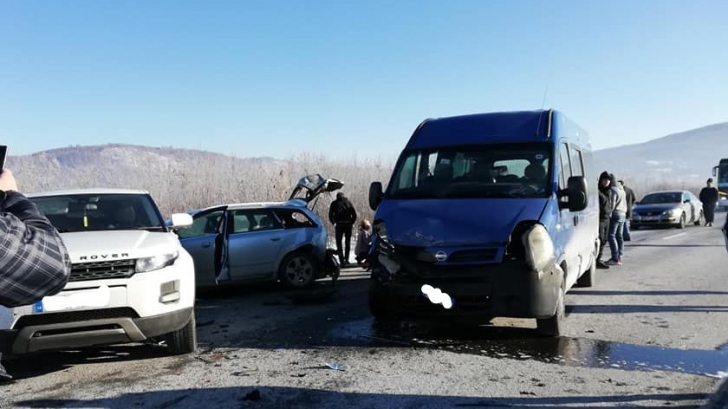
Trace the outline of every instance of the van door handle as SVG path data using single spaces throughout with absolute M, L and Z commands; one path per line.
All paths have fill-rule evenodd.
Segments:
M 274 237 L 269 240 L 273 241 L 279 241 L 280 239 L 280 237 Z
M 202 243 L 201 246 L 203 248 L 208 248 L 212 245 L 211 244 L 210 242 L 204 242 L 206 243 Z
M 573 218 L 574 224 L 575 226 L 579 224 L 579 217 L 578 215 L 574 215 Z

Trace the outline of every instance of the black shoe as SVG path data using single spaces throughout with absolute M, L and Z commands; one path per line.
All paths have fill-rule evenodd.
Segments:
M 610 267 L 610 266 L 606 264 L 601 260 L 597 260 L 596 265 L 597 268 L 600 269 L 609 269 Z

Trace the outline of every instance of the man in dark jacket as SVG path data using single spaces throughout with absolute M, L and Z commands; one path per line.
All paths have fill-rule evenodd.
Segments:
M 632 215 L 632 210 L 636 201 L 636 198 L 633 190 L 624 184 L 623 180 L 619 180 L 619 184 L 624 188 L 627 207 L 626 220 L 623 231 L 623 241 L 631 241 L 630 222 Z
M 64 288 L 70 276 L 71 266 L 69 254 L 58 232 L 48 220 L 29 199 L 17 191 L 17 184 L 11 171 L 5 169 L 0 171 L 0 330 L 5 329 L 12 323 L 13 313 L 11 308 L 33 304 L 46 296 L 57 294 Z M 11 379 L 0 363 L 0 381 Z
M 717 205 L 719 198 L 719 193 L 717 189 L 712 186 L 713 180 L 712 178 L 709 178 L 706 183 L 706 186 L 700 191 L 699 198 L 703 205 L 704 216 L 706 222 L 706 226 L 712 226 L 714 221 L 715 209 Z
M 357 214 L 354 207 L 343 192 L 338 192 L 335 200 L 331 203 L 329 211 L 329 220 L 335 227 L 336 245 L 341 267 L 346 267 L 349 263 L 351 241 L 353 226 L 357 219 Z M 345 248 L 342 248 L 342 239 L 345 239 Z
M 611 215 L 610 193 L 611 175 L 605 171 L 600 174 L 598 183 L 599 193 L 599 238 L 600 242 L 599 251 L 597 257 L 597 268 L 604 269 L 608 269 L 609 267 L 602 259 L 603 252 L 608 239 L 608 233 Z

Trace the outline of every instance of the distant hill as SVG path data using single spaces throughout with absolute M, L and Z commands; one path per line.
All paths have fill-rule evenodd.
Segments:
M 244 158 L 198 150 L 119 144 L 106 144 L 91 146 L 72 146 L 24 155 L 9 157 L 7 166 L 15 172 L 22 190 L 27 192 L 82 187 L 107 187 L 140 188 L 150 190 L 165 211 L 195 208 L 226 201 L 261 201 L 285 199 L 298 178 L 308 173 L 321 173 L 325 176 L 344 180 L 351 198 L 368 214 L 366 199 L 369 182 L 376 179 L 386 183 L 393 164 L 364 159 L 343 161 L 323 155 L 304 153 L 293 160 L 283 160 L 267 157 Z M 644 190 L 658 186 L 700 188 L 721 157 L 728 157 L 728 122 L 673 134 L 646 142 L 595 151 L 595 164 L 598 171 L 607 170 L 626 180 L 633 186 L 638 185 Z
M 728 157 L 728 122 L 726 122 L 672 134 L 646 142 L 595 151 L 595 162 L 598 170 L 608 170 L 618 176 L 633 179 L 643 179 L 647 178 L 658 181 L 671 181 L 704 184 L 705 180 L 712 174 L 712 167 L 718 164 L 719 158 Z

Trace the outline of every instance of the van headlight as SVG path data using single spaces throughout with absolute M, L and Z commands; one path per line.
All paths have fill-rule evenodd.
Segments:
M 525 249 L 527 263 L 537 272 L 543 272 L 548 266 L 554 262 L 555 258 L 554 256 L 555 250 L 553 243 L 548 232 L 544 226 L 540 224 L 534 224 L 523 236 L 523 242 Z
M 135 270 L 138 273 L 148 272 L 161 269 L 173 264 L 180 254 L 177 250 L 173 252 L 144 258 L 137 259 Z

